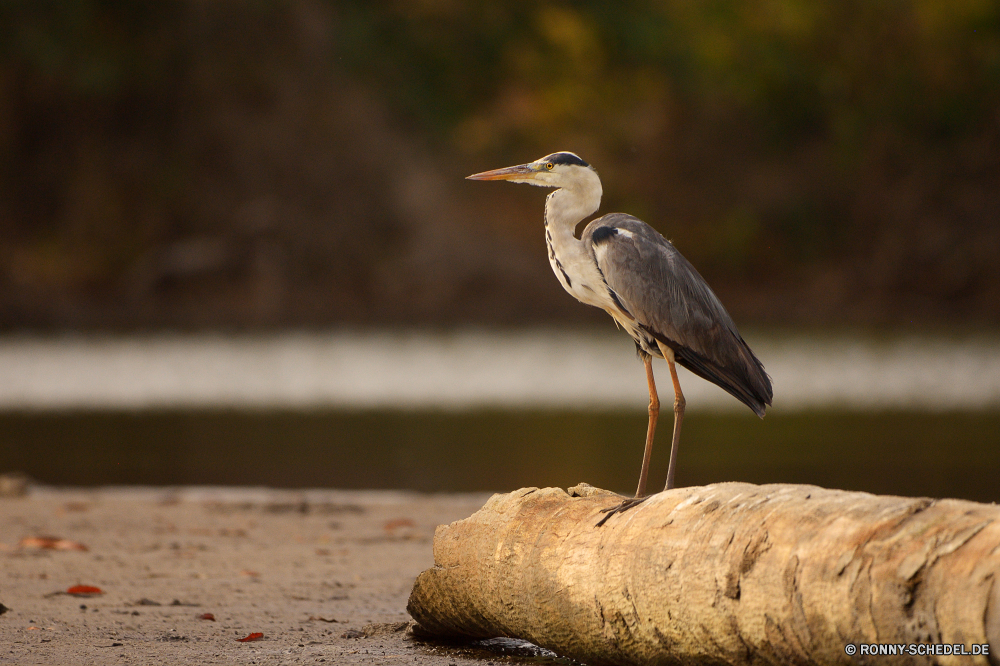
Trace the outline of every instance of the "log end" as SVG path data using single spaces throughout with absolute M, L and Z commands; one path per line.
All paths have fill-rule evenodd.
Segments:
M 497 618 L 483 616 L 481 594 L 489 593 L 475 587 L 475 597 L 466 593 L 472 588 L 455 585 L 455 581 L 475 574 L 470 568 L 496 557 L 494 540 L 482 540 L 483 535 L 498 535 L 506 530 L 517 531 L 543 506 L 563 505 L 575 499 L 583 501 L 594 514 L 593 523 L 597 521 L 596 507 L 622 498 L 619 494 L 583 483 L 567 488 L 524 488 L 508 493 L 495 493 L 481 509 L 471 516 L 436 528 L 434 542 L 435 566 L 421 573 L 416 579 L 406 609 L 419 626 L 414 631 L 424 637 L 476 639 L 492 638 L 505 634 L 497 631 Z M 477 552 L 478 545 L 484 552 Z

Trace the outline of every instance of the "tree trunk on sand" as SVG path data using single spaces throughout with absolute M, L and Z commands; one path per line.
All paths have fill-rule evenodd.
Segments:
M 665 491 L 596 528 L 601 509 L 616 505 L 621 497 L 583 485 L 569 490 L 531 488 L 494 496 L 472 517 L 438 528 L 434 541 L 435 566 L 418 576 L 407 607 L 425 635 L 468 638 L 517 637 L 589 664 L 716 663 L 929 663 L 1000 664 L 1000 536 L 1000 507 L 963 501 L 882 496 L 805 486 L 726 483 Z M 960 657 L 911 655 L 907 646 L 901 658 L 865 657 L 872 644 L 960 643 L 968 653 L 987 643 L 990 656 Z M 857 655 L 849 656 L 846 645 L 857 645 Z

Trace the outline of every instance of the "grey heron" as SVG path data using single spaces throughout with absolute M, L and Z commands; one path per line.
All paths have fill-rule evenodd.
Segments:
M 648 470 L 660 406 L 651 363 L 653 356 L 667 360 L 675 396 L 672 442 L 665 491 L 673 488 L 679 439 L 686 404 L 674 364 L 679 364 L 735 396 L 761 418 L 772 401 L 772 384 L 762 365 L 738 331 L 726 309 L 696 269 L 658 231 L 631 215 L 611 212 L 588 223 L 579 238 L 574 234 L 579 223 L 598 210 L 604 189 L 595 169 L 573 152 L 556 152 L 530 163 L 469 175 L 470 180 L 502 180 L 558 189 L 547 196 L 544 212 L 545 237 L 550 265 L 563 288 L 580 302 L 604 309 L 634 340 L 638 355 L 644 363 L 649 393 L 648 426 L 637 495 L 610 509 L 600 525 L 616 513 L 627 510 L 645 499 Z

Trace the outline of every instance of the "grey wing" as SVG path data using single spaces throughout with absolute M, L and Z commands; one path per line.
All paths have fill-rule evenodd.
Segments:
M 662 236 L 646 224 L 631 216 L 615 213 L 593 220 L 584 231 L 583 237 L 588 249 L 601 271 L 612 296 L 643 331 L 672 350 L 677 362 L 701 377 L 718 385 L 748 406 L 761 417 L 772 400 L 771 382 L 762 365 L 742 338 L 727 311 L 695 268 Z

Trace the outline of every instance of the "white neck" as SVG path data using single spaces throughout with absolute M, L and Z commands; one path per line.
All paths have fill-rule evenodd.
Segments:
M 545 212 L 546 238 L 552 268 L 560 282 L 569 293 L 582 302 L 603 307 L 603 302 L 595 302 L 594 290 L 602 281 L 598 269 L 589 255 L 583 242 L 575 237 L 576 226 L 584 219 L 598 210 L 602 194 L 602 186 L 596 173 L 590 169 L 580 169 L 578 178 L 551 193 L 546 199 Z
M 546 223 L 554 233 L 565 230 L 572 236 L 578 223 L 598 210 L 603 192 L 600 179 L 592 169 L 579 169 L 577 179 L 554 191 L 546 198 L 545 217 Z

